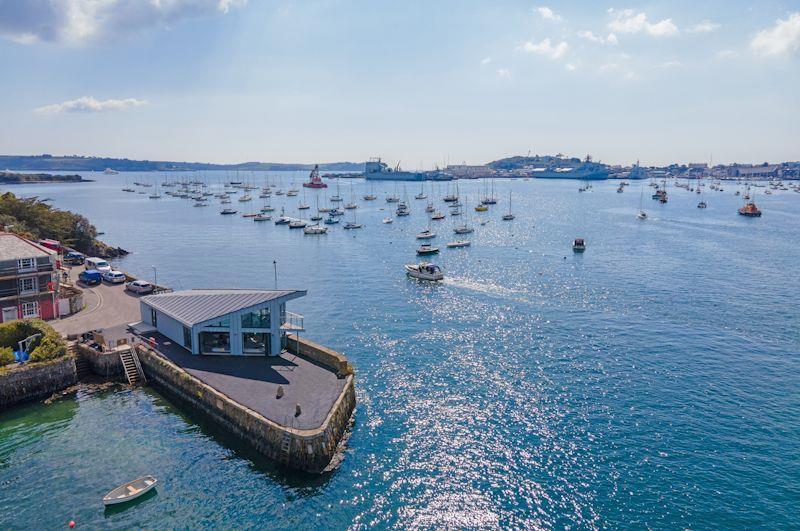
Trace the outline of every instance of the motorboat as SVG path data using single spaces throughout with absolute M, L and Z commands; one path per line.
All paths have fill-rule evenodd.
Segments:
M 394 219 L 391 217 L 389 216 L 385 218 L 382 221 L 383 224 L 389 224 L 393 223 Z
M 229 208 L 225 208 L 220 211 L 221 216 L 222 215 L 233 215 L 237 213 L 237 211 L 233 209 Z
M 404 267 L 408 276 L 419 280 L 432 281 L 440 281 L 444 280 L 443 272 L 439 266 L 425 262 L 422 262 L 418 264 L 406 264 Z
M 743 207 L 738 210 L 739 215 L 750 217 L 761 217 L 762 213 L 757 207 L 754 202 L 750 201 L 751 202 L 746 203 Z
M 585 251 L 586 247 L 585 239 L 581 238 L 575 238 L 572 244 L 572 248 L 574 252 L 581 252 Z
M 698 203 L 697 208 L 702 209 L 708 208 L 707 207 L 707 203 L 704 201 L 702 201 Z
M 299 229 L 304 228 L 307 226 L 307 222 L 303 220 L 291 220 L 288 224 L 289 228 L 292 229 Z
M 271 220 L 271 215 L 267 214 L 257 214 L 253 219 L 254 221 L 259 222 L 267 221 Z
M 328 229 L 327 227 L 316 224 L 317 225 L 306 226 L 303 230 L 305 235 L 313 235 L 326 234 Z
M 417 248 L 416 253 L 419 255 L 428 255 L 435 254 L 439 253 L 439 248 L 433 246 L 429 243 L 423 243 Z
M 246 213 L 242 214 L 243 219 L 244 218 L 253 218 L 259 215 L 257 214 L 259 213 Z
M 431 220 L 440 220 L 445 219 L 445 215 L 443 213 L 439 212 L 435 212 L 431 217 Z
M 637 219 L 642 220 L 646 220 L 647 218 L 647 214 L 645 211 L 641 210 L 640 209 L 637 215 Z
M 358 229 L 362 228 L 363 226 L 362 224 L 355 222 L 348 222 L 342 227 L 347 230 Z
M 482 203 L 481 203 L 476 206 L 475 206 L 474 210 L 477 212 L 484 212 L 488 211 L 488 207 L 486 204 Z
M 330 216 L 323 222 L 327 225 L 339 224 L 339 219 L 333 216 L 328 215 Z
M 424 240 L 425 239 L 431 239 L 436 237 L 436 233 L 431 231 L 430 229 L 426 229 L 416 235 L 416 239 Z
M 452 242 L 448 242 L 446 245 L 447 248 L 459 248 L 468 247 L 472 244 L 469 240 L 457 240 Z
M 376 200 L 377 197 L 373 194 L 367 194 L 362 196 L 363 200 L 367 201 L 371 201 Z
M 104 496 L 102 500 L 105 506 L 115 505 L 125 503 L 133 500 L 142 496 L 153 489 L 157 483 L 157 479 L 151 475 L 147 475 L 124 484 L 112 490 Z

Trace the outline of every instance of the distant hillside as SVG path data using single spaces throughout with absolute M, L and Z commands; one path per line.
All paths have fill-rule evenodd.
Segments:
M 191 162 L 152 161 L 94 157 L 68 156 L 56 156 L 46 154 L 35 156 L 18 156 L 0 155 L 0 170 L 7 168 L 15 170 L 34 171 L 102 171 L 108 168 L 118 171 L 171 171 L 216 170 L 271 171 L 300 171 L 313 169 L 314 164 L 298 164 L 276 163 L 248 162 L 236 164 L 218 164 Z M 363 171 L 364 163 L 344 162 L 320 164 L 320 171 Z
M 520 169 L 526 166 L 533 165 L 549 164 L 557 160 L 561 161 L 561 163 L 567 162 L 570 165 L 577 165 L 581 163 L 580 158 L 561 158 L 553 156 L 513 156 L 488 163 L 487 166 L 493 169 L 500 169 L 509 170 Z
M 0 184 L 19 184 L 38 183 L 61 182 L 89 182 L 78 175 L 56 175 L 40 173 L 33 174 L 11 173 L 13 172 L 0 171 Z

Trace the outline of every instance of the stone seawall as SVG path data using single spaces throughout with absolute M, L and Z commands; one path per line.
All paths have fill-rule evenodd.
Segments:
M 303 356 L 313 360 L 322 365 L 332 369 L 340 376 L 352 374 L 352 370 L 345 356 L 335 351 L 306 339 L 299 339 L 299 349 L 298 344 L 297 336 L 293 335 L 288 335 L 286 343 L 286 347 L 289 351 Z
M 75 362 L 73 356 L 65 356 L 57 360 L 28 364 L 11 368 L 4 373 L 0 375 L 0 411 L 19 403 L 46 398 L 53 394 L 77 383 Z
M 156 352 L 140 345 L 137 350 L 141 364 L 150 384 L 201 412 L 266 456 L 292 467 L 309 472 L 324 472 L 334 456 L 339 442 L 343 436 L 355 406 L 354 377 L 349 374 L 343 390 L 320 428 L 304 430 L 283 426 L 238 403 L 191 375 Z
M 77 351 L 77 355 L 87 362 L 92 372 L 96 375 L 104 377 L 110 380 L 126 382 L 123 366 L 118 352 L 111 351 L 100 352 L 82 344 L 76 344 Z

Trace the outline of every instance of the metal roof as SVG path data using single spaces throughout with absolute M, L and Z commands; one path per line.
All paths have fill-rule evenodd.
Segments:
M 203 322 L 276 299 L 288 297 L 295 298 L 306 294 L 305 290 L 274 290 L 220 289 L 204 289 L 200 290 L 189 290 L 145 296 L 140 299 L 145 304 L 168 316 L 173 318 L 190 327 Z
M 57 253 L 48 249 L 44 248 L 13 233 L 4 233 L 0 232 L 0 260 L 17 260 L 23 258 L 47 257 Z

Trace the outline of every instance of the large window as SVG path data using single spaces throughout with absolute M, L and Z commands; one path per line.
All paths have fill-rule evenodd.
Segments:
M 246 332 L 242 334 L 243 344 L 243 352 L 249 354 L 263 354 L 268 355 L 271 353 L 270 344 L 270 333 L 260 333 Z
M 242 328 L 270 328 L 271 324 L 270 308 L 264 308 L 262 309 L 247 313 L 242 315 Z
M 192 336 L 191 329 L 187 327 L 183 326 L 183 341 L 184 345 L 187 349 L 191 351 L 192 349 Z
M 157 327 L 157 311 L 153 308 L 150 309 L 151 318 L 151 322 L 152 326 Z
M 22 310 L 23 318 L 35 318 L 39 317 L 39 307 L 38 302 L 28 302 L 22 304 Z
M 222 328 L 229 328 L 230 326 L 230 319 L 229 317 L 225 317 L 219 321 L 205 325 L 204 324 L 205 327 Z
M 21 294 L 30 293 L 34 293 L 38 291 L 38 279 L 34 277 L 24 278 L 19 279 L 19 291 Z
M 230 334 L 227 332 L 222 332 L 204 331 L 200 333 L 200 339 L 201 353 L 216 354 L 229 354 L 231 350 L 230 345 Z
M 18 260 L 18 272 L 36 271 L 36 262 L 34 258 L 23 258 Z

